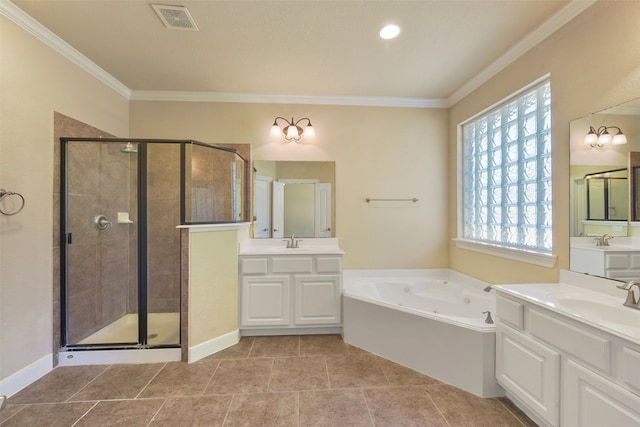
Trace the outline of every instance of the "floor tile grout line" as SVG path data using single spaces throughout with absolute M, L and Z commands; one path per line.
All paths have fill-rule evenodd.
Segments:
M 331 378 L 328 365 L 327 356 L 325 355 L 323 355 L 323 359 L 325 367 L 325 371 L 327 376 L 328 382 L 328 390 L 332 390 Z
M 222 423 L 222 427 L 226 424 L 228 416 L 231 411 L 232 406 L 237 395 L 237 393 L 233 393 L 230 401 L 227 407 L 226 413 Z
M 72 427 L 76 425 L 90 412 L 100 403 L 100 401 L 96 401 L 91 407 L 74 422 L 71 426 Z
M 526 425 L 523 420 L 506 405 L 499 399 L 494 399 L 498 402 L 523 426 L 527 426 Z
M 249 359 L 251 357 L 251 353 L 255 344 L 255 337 L 250 337 L 251 341 L 251 346 L 250 344 L 249 350 L 247 353 L 246 357 L 243 358 Z
M 369 416 L 370 425 L 375 427 L 375 422 L 374 417 L 371 411 L 371 409 L 364 392 L 366 388 L 360 387 L 362 388 L 358 388 L 358 389 L 363 400 Z
M 200 393 L 204 396 L 213 379 L 218 371 L 222 362 L 222 359 L 221 359 L 217 361 L 217 363 L 216 367 L 214 370 L 211 376 L 207 382 L 207 383 L 203 389 L 202 393 Z
M 100 377 L 115 366 L 114 364 L 108 364 L 106 368 L 88 382 L 83 386 L 80 387 L 77 391 L 67 398 L 64 402 L 72 402 L 72 400 L 71 399 L 94 382 Z
M 428 390 L 428 386 L 422 386 L 423 391 L 426 395 L 427 397 L 432 403 L 446 424 L 446 425 L 450 427 L 451 425 L 449 421 L 435 401 L 431 395 Z
M 271 365 L 269 373 L 269 377 L 267 381 L 267 385 L 266 392 L 268 393 L 272 391 L 270 389 L 271 385 L 271 381 L 275 364 L 275 357 L 272 357 L 271 360 Z
M 151 383 L 154 379 L 158 377 L 168 364 L 166 361 L 163 365 L 156 373 L 141 389 L 136 395 L 133 399 L 138 399 L 140 396 L 146 389 Z
M 163 402 L 151 418 L 148 424 L 147 423 L 147 427 L 151 426 L 155 419 L 166 404 L 169 398 L 167 397 L 166 396 L 163 400 Z

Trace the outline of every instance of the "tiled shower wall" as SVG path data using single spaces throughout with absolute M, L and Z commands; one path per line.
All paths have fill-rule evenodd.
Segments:
M 148 270 L 148 309 L 149 313 L 168 312 L 179 312 L 180 308 L 180 233 L 176 226 L 180 224 L 180 145 L 175 143 L 163 143 L 161 144 L 147 144 L 147 167 L 147 218 L 148 238 L 147 242 Z
M 129 291 L 130 232 L 135 224 L 117 223 L 117 212 L 130 212 L 130 206 L 136 203 L 135 199 L 131 200 L 130 183 L 130 155 L 120 152 L 121 145 L 111 143 L 73 142 L 68 145 L 67 168 L 67 203 L 68 209 L 67 230 L 72 233 L 72 243 L 68 247 L 68 334 L 70 344 L 76 342 L 127 314 Z M 102 213 L 112 223 L 111 227 L 101 231 L 94 226 L 94 218 Z

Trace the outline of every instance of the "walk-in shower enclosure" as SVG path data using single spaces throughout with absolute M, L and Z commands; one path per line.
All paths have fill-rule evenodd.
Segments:
M 235 150 L 206 144 L 195 141 L 61 138 L 61 290 L 61 346 L 66 349 L 175 347 L 180 345 L 181 251 L 179 225 L 245 222 L 249 216 L 248 195 L 248 163 Z

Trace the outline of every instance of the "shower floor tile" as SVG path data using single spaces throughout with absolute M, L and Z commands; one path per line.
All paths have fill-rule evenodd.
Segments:
M 8 399 L 6 408 L 0 413 L 0 427 L 23 426 L 183 426 L 347 426 L 536 426 L 506 398 L 483 399 L 344 343 L 338 335 L 325 336 L 245 337 L 237 345 L 194 363 L 169 362 L 157 364 L 59 367 Z

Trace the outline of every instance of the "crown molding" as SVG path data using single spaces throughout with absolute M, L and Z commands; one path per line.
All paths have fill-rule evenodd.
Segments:
M 131 91 L 130 101 L 164 101 L 197 102 L 240 103 L 294 104 L 323 105 L 362 106 L 387 107 L 422 108 L 447 108 L 447 101 L 443 99 L 435 99 L 388 97 L 346 96 L 316 96 L 294 95 L 250 94 L 212 92 L 166 91 Z
M 122 96 L 129 99 L 131 95 L 131 90 L 84 55 L 52 32 L 10 1 L 8 0 L 0 0 L 0 15 L 4 16 L 54 50 Z
M 520 57 L 559 29 L 596 2 L 598 0 L 571 0 L 568 4 L 474 77 L 468 81 L 447 99 L 355 96 L 323 96 L 248 94 L 211 92 L 165 91 L 139 91 L 130 89 L 114 77 L 8 0 L 0 0 L 0 15 L 5 16 L 29 33 L 122 96 L 131 101 L 169 101 L 202 102 L 256 103 L 361 106 L 417 108 L 450 108 Z
M 553 34 L 585 10 L 597 2 L 597 0 L 571 0 L 570 2 L 538 27 L 513 46 L 496 60 L 478 74 L 468 81 L 447 99 L 447 105 L 451 107 L 493 77 L 531 49 Z

